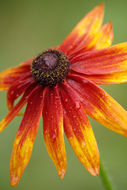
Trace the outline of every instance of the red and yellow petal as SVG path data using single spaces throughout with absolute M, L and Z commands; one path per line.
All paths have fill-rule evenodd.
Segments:
M 14 118 L 19 112 L 26 103 L 27 102 L 29 97 L 34 90 L 35 92 L 38 87 L 37 86 L 36 88 L 34 83 L 33 85 L 29 86 L 26 90 L 23 96 L 20 100 L 7 115 L 0 123 L 0 132 L 2 132 L 5 128 Z
M 95 49 L 95 50 L 99 49 L 103 49 L 108 47 L 112 44 L 113 36 L 112 22 L 110 22 L 106 24 L 97 32 L 97 34 L 92 37 L 94 38 L 88 38 L 87 41 L 85 40 L 85 43 L 82 39 L 81 41 L 82 41 L 78 46 L 78 48 L 73 51 L 73 54 L 69 55 L 69 58 L 72 64 L 74 58 L 78 55 L 83 54 L 88 51 L 91 51 Z M 87 44 L 86 42 L 87 42 L 89 43 Z
M 84 166 L 92 175 L 97 176 L 99 173 L 99 153 L 94 135 L 91 126 L 87 117 L 83 106 L 77 95 L 77 94 L 68 84 L 64 82 L 59 85 L 59 89 L 64 110 L 64 130 L 69 142 L 78 158 Z
M 85 54 L 85 52 L 94 50 L 99 49 L 103 49 L 108 47 L 112 44 L 113 36 L 112 23 L 110 22 L 106 24 L 102 27 L 100 29 L 94 36 L 90 38 L 88 35 L 87 40 L 85 38 L 85 43 L 83 39 L 81 39 L 81 43 L 79 43 L 75 49 L 75 51 L 73 51 L 73 53 L 68 56 L 71 62 L 72 63 L 73 63 L 73 59 L 76 59 L 74 58 L 78 56 L 76 55 Z
M 105 84 L 103 85 L 110 84 L 118 84 L 127 82 L 127 69 L 126 71 L 116 72 L 111 74 L 107 74 L 93 75 L 84 75 L 85 78 L 89 79 L 95 83 L 98 84 Z
M 0 91 L 6 90 L 17 80 L 19 80 L 19 77 L 23 75 L 24 75 L 24 77 L 28 75 L 30 75 L 30 64 L 32 61 L 32 59 L 30 59 L 26 61 L 18 66 L 19 67 L 10 68 L 2 72 L 0 72 Z
M 127 137 L 127 111 L 122 108 L 111 96 L 102 89 L 92 82 L 88 80 L 83 77 L 76 75 L 71 75 L 69 79 L 68 80 L 69 85 L 79 94 L 79 97 L 82 102 L 82 103 L 86 109 L 87 114 L 91 117 L 99 122 L 103 125 L 112 130 Z
M 126 82 L 127 62 L 127 42 L 124 43 L 120 44 L 101 50 L 88 52 L 87 52 L 78 56 L 74 58 L 73 57 L 71 68 L 72 70 L 80 73 L 81 74 L 85 74 L 85 77 L 91 78 L 97 80 L 100 85 L 102 81 L 102 84 L 108 82 L 115 83 L 115 79 L 116 79 L 116 83 Z M 99 79 L 100 77 L 100 81 L 99 83 Z M 113 76 L 113 80 L 112 78 Z
M 80 73 L 89 75 L 96 74 L 108 74 L 116 72 L 119 72 L 127 70 L 127 42 L 125 42 L 102 50 L 86 52 L 87 53 L 81 54 L 79 55 L 72 60 L 72 70 L 73 70 Z
M 57 86 L 53 87 L 46 87 L 44 91 L 44 97 L 43 116 L 43 130 L 44 138 L 48 152 L 57 169 L 57 172 L 61 179 L 62 178 L 63 178 L 65 174 L 66 170 L 66 155 L 64 142 L 63 131 L 63 111 L 59 95 L 58 91 Z
M 89 46 L 91 46 L 91 49 L 103 49 L 108 47 L 112 44 L 113 38 L 113 33 L 112 22 L 108 22 L 110 23 L 105 24 L 100 30 L 95 37 Z
M 94 37 L 100 29 L 103 20 L 104 12 L 104 6 L 105 5 L 101 4 L 100 5 L 96 7 L 83 18 L 74 29 L 70 34 L 63 42 L 58 49 L 64 52 L 65 54 L 69 55 L 73 54 L 73 50 L 74 51 L 78 48 L 79 48 L 80 43 L 82 43 L 83 47 L 89 46 L 89 44 Z
M 18 131 L 16 135 L 16 138 L 13 144 L 13 149 L 10 164 L 10 170 L 11 184 L 12 186 L 16 186 L 18 183 L 28 163 L 32 152 L 33 146 L 34 141 L 37 133 L 40 119 L 42 111 L 43 95 L 43 91 L 42 87 L 40 87 L 33 92 L 35 93 L 32 93 L 30 99 L 29 97 L 28 102 L 26 110 L 22 121 Z

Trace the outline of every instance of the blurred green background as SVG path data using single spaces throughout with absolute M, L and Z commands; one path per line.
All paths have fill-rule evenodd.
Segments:
M 105 14 L 104 23 L 113 20 L 114 36 L 114 44 L 117 43 L 127 41 L 127 10 L 126 12 L 127 4 L 127 0 L 107 0 L 103 1 L 97 0 L 49 0 L 0 0 L 0 71 L 16 65 L 32 56 L 36 55 L 44 49 L 60 44 L 61 42 L 83 16 L 95 6 L 101 2 L 105 2 Z M 59 190 L 71 190 L 69 189 L 78 190 L 93 190 L 104 190 L 99 177 L 93 177 L 86 171 L 72 151 L 69 144 L 65 138 L 68 163 L 68 168 L 64 179 L 60 180 L 56 173 L 56 169 L 49 157 L 46 150 L 42 134 L 42 123 L 41 121 L 38 134 L 34 146 L 34 148 L 31 159 L 20 181 L 19 185 L 14 189 L 19 190 L 29 190 L 27 189 L 36 190 L 48 190 L 52 189 Z M 95 121 L 91 120 L 93 128 L 98 144 L 101 156 L 104 162 L 105 167 L 110 177 L 112 182 L 116 188 L 123 190 L 127 189 L 127 140 L 122 136 L 114 133 L 105 128 Z M 9 184 L 9 165 L 12 148 L 12 144 L 17 130 L 21 121 L 22 117 L 17 117 L 11 123 L 0 135 L 0 190 L 8 190 L 12 189 Z M 109 93 L 127 110 L 127 85 L 125 84 L 118 85 L 106 86 L 103 88 Z M 0 92 L 0 120 L 7 114 L 6 99 L 6 92 Z

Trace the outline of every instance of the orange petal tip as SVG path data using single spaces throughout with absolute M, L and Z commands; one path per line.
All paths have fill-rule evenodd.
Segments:
M 62 170 L 58 172 L 58 174 L 60 177 L 60 179 L 63 179 L 65 175 L 66 170 L 65 172 L 65 170 Z
M 10 185 L 13 186 L 17 186 L 19 181 L 19 178 L 17 177 L 13 177 L 15 176 L 11 177 L 11 181 Z
M 100 3 L 99 6 L 100 7 L 103 9 L 104 9 L 104 3 Z
M 113 20 L 109 21 L 109 23 L 112 27 L 112 21 Z
M 110 21 L 106 24 L 113 30 L 113 26 L 112 21 Z
M 99 172 L 100 168 L 98 167 L 96 168 L 89 168 L 88 171 L 89 171 L 91 175 L 96 176 L 100 175 L 99 174 Z
M 104 3 L 100 3 L 99 5 L 94 8 L 97 9 L 98 9 L 98 10 L 103 12 L 104 14 Z

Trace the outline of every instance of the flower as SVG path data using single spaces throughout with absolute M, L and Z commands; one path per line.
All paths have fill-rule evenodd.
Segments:
M 7 90 L 7 104 L 10 111 L 7 115 L 0 123 L 0 132 L 13 120 L 15 116 L 20 114 L 20 111 L 25 104 L 27 104 L 25 112 L 14 142 L 10 165 L 11 186 L 17 185 L 29 161 L 32 151 L 34 142 L 38 129 L 41 113 L 43 116 L 43 131 L 45 143 L 49 154 L 56 167 L 58 175 L 62 178 L 64 177 L 66 170 L 66 156 L 63 132 L 64 131 L 72 148 L 80 161 L 84 166 L 92 175 L 97 176 L 99 173 L 99 153 L 93 132 L 87 116 L 88 115 L 110 129 L 127 137 L 127 113 L 113 98 L 97 85 L 100 84 L 115 84 L 127 82 L 127 42 L 116 45 L 110 47 L 113 39 L 112 23 L 110 22 L 102 26 L 104 11 L 104 5 L 102 4 L 96 7 L 81 20 L 68 37 L 64 40 L 60 46 L 49 49 L 43 52 L 37 56 L 24 62 L 17 67 L 8 69 L 0 73 L 0 91 Z M 14 105 L 15 101 L 21 96 L 20 100 Z

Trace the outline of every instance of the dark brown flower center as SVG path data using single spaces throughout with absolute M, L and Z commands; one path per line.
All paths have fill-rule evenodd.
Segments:
M 64 81 L 69 71 L 70 63 L 66 55 L 64 55 L 61 51 L 50 49 L 43 52 L 33 60 L 32 64 L 31 69 L 32 74 L 37 83 L 38 83 L 45 86 L 54 86 L 58 83 Z

